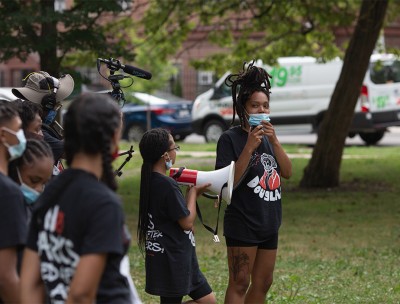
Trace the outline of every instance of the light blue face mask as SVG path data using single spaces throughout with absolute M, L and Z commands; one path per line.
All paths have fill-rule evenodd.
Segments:
M 165 161 L 166 168 L 168 171 L 171 167 L 172 169 L 172 164 L 173 166 L 171 158 L 169 161 Z
M 40 194 L 39 192 L 25 184 L 22 180 L 20 173 L 18 168 L 17 167 L 17 172 L 20 182 L 20 189 L 24 197 L 27 204 L 33 204 L 37 199 Z
M 26 203 L 29 204 L 29 205 L 34 203 L 37 199 L 40 194 L 39 192 L 30 187 L 24 183 L 21 183 L 20 188 L 24 196 Z
M 260 125 L 262 120 L 269 122 L 270 120 L 270 118 L 268 114 L 264 113 L 258 113 L 256 114 L 249 114 L 249 118 L 248 121 L 250 126 L 256 126 Z
M 10 133 L 15 135 L 17 138 L 19 142 L 18 144 L 11 146 L 7 143 L 3 143 L 8 149 L 9 155 L 10 153 L 10 157 L 9 161 L 11 161 L 17 158 L 21 157 L 25 150 L 26 146 L 26 139 L 23 130 L 21 129 L 17 132 L 15 132 L 7 127 L 3 127 L 3 129 Z

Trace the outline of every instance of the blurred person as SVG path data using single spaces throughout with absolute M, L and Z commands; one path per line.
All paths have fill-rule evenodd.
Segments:
M 19 158 L 24 152 L 26 145 L 26 140 L 22 128 L 22 122 L 14 106 L 8 102 L 0 102 L 0 202 L 1 206 L 0 219 L 0 303 L 15 303 L 19 302 L 20 280 L 18 272 L 21 260 L 22 250 L 25 243 L 27 231 L 27 215 L 24 205 L 23 196 L 17 185 L 8 176 L 8 164 L 11 160 Z
M 26 205 L 27 213 L 27 220 L 29 224 L 32 212 L 33 205 L 39 196 L 43 191 L 45 186 L 52 176 L 54 160 L 50 146 L 44 140 L 28 139 L 26 144 L 26 148 L 21 157 L 10 162 L 8 167 L 9 169 L 9 175 L 16 183 L 20 185 L 20 190 L 23 194 Z
M 176 181 L 166 175 L 166 171 L 170 169 L 176 160 L 176 153 L 179 149 L 170 133 L 166 129 L 157 128 L 145 132 L 139 144 L 140 151 L 143 161 L 141 172 L 138 232 L 138 245 L 145 257 L 146 277 L 146 292 L 150 294 L 160 296 L 160 303 L 181 303 L 184 296 L 188 295 L 193 299 L 192 303 L 216 303 L 215 295 L 199 268 L 195 248 L 195 238 L 192 230 L 196 216 L 196 199 L 210 184 L 189 187 L 185 198 Z
M 12 93 L 18 98 L 30 101 L 41 105 L 42 109 L 42 113 L 41 117 L 42 121 L 42 131 L 44 136 L 44 140 L 49 144 L 52 150 L 55 161 L 55 167 L 54 175 L 58 174 L 60 169 L 62 170 L 63 166 L 60 160 L 63 158 L 64 148 L 64 144 L 62 139 L 63 135 L 59 131 L 60 127 L 56 121 L 56 115 L 61 106 L 61 102 L 71 94 L 74 88 L 74 82 L 72 77 L 68 74 L 64 75 L 59 78 L 54 77 L 43 71 L 29 73 L 23 80 L 25 84 L 24 87 L 12 89 Z
M 16 107 L 22 122 L 22 127 L 27 138 L 33 138 L 43 140 L 44 136 L 42 130 L 42 118 L 41 118 L 43 111 L 41 105 L 27 100 L 17 99 L 10 102 L 16 105 Z
M 32 217 L 23 263 L 21 275 L 22 303 L 43 303 L 45 298 L 45 289 L 51 302 L 66 303 L 133 303 L 128 278 L 122 274 L 120 270 L 130 243 L 130 236 L 125 225 L 121 201 L 115 193 L 117 186 L 112 165 L 112 155 L 116 152 L 121 133 L 120 111 L 116 103 L 108 96 L 94 93 L 86 93 L 81 95 L 72 102 L 65 116 L 64 122 L 66 163 L 70 167 L 52 179 L 46 187 L 36 203 Z
M 222 168 L 234 161 L 235 165 L 234 189 L 232 195 L 231 203 L 227 206 L 224 217 L 224 235 L 226 240 L 229 274 L 229 280 L 224 303 L 264 303 L 268 291 L 272 283 L 278 245 L 278 233 L 281 223 L 282 210 L 281 203 L 281 176 L 288 179 L 292 174 L 292 166 L 290 160 L 279 142 L 269 118 L 270 110 L 270 75 L 262 68 L 255 66 L 254 61 L 237 74 L 232 74 L 227 77 L 225 83 L 232 88 L 233 110 L 233 122 L 235 118 L 235 112 L 239 116 L 240 124 L 225 131 L 218 140 L 215 170 Z

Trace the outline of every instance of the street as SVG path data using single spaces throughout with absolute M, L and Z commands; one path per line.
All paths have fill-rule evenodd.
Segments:
M 297 144 L 314 145 L 317 139 L 316 134 L 302 134 L 290 135 L 286 133 L 278 133 L 279 140 L 283 144 Z M 400 146 L 400 127 L 392 127 L 386 133 L 382 140 L 378 142 L 377 146 Z M 364 146 L 365 144 L 363 140 L 357 135 L 352 138 L 347 137 L 346 142 L 346 146 Z M 189 143 L 205 143 L 204 137 L 196 134 L 192 134 L 183 141 Z

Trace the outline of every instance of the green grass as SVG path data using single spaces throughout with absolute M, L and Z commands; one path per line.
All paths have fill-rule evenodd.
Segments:
M 303 158 L 292 158 L 294 176 L 289 181 L 283 180 L 283 221 L 280 233 L 278 256 L 273 284 L 267 297 L 267 303 L 400 303 L 400 186 L 399 182 L 400 170 L 399 147 L 349 147 L 344 149 L 344 158 L 341 165 L 341 187 L 332 189 L 308 190 L 299 189 L 298 185 L 308 160 Z M 119 193 L 123 199 L 129 227 L 132 234 L 132 245 L 130 251 L 131 273 L 139 293 L 144 303 L 158 303 L 158 298 L 144 293 L 145 276 L 144 259 L 139 252 L 136 243 L 136 230 L 139 190 L 141 158 L 138 149 L 134 147 L 136 151 L 131 161 L 124 167 L 123 174 L 119 179 Z M 224 205 L 221 209 L 219 235 L 222 243 L 213 243 L 211 234 L 203 228 L 199 221 L 196 225 L 196 248 L 200 266 L 217 296 L 218 303 L 223 303 L 228 277 L 224 240 L 222 236 L 222 222 Z M 214 158 L 206 157 L 189 157 L 183 151 L 215 151 L 215 145 L 211 144 L 193 145 L 189 144 L 180 144 L 182 148 L 174 167 L 183 166 L 193 169 L 206 171 L 213 170 Z M 204 220 L 211 226 L 215 226 L 217 214 L 212 201 L 202 197 L 199 201 Z M 311 148 L 298 145 L 288 145 L 284 147 L 291 155 L 312 153 Z M 122 162 L 124 157 L 117 161 Z M 122 146 L 128 148 L 126 143 Z

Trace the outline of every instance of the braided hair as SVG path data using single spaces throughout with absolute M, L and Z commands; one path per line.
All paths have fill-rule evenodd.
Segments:
M 254 65 L 255 61 L 254 60 L 246 67 L 247 63 L 244 62 L 242 71 L 237 74 L 230 74 L 225 80 L 225 84 L 232 89 L 233 107 L 233 117 L 231 123 L 233 126 L 235 119 L 236 112 L 240 121 L 241 126 L 244 126 L 245 117 L 245 113 L 244 111 L 246 103 L 254 92 L 262 92 L 266 94 L 269 101 L 271 90 L 271 86 L 269 78 L 273 78 L 262 68 Z
M 104 183 L 112 190 L 117 190 L 117 185 L 115 179 L 115 175 L 112 166 L 112 159 L 111 146 L 112 138 L 121 123 L 121 115 L 120 110 L 115 102 L 107 94 L 83 93 L 72 102 L 65 116 L 64 123 L 64 146 L 67 165 L 71 164 L 76 153 L 81 152 L 93 155 L 101 153 L 103 172 L 101 180 Z
M 138 246 L 143 254 L 145 250 L 146 236 L 148 228 L 148 212 L 151 189 L 151 178 L 153 166 L 169 148 L 171 144 L 169 135 L 171 134 L 167 130 L 160 128 L 155 128 L 144 133 L 139 145 L 140 152 L 143 159 L 143 163 L 141 169 L 140 196 L 139 207 L 139 216 L 137 230 Z
M 53 159 L 53 154 L 51 149 L 48 143 L 42 140 L 28 139 L 26 144 L 26 148 L 22 156 L 10 162 L 8 167 L 9 171 L 9 175 L 13 180 L 19 184 L 20 182 L 17 171 L 17 169 L 41 160 L 44 158 L 49 158 Z

